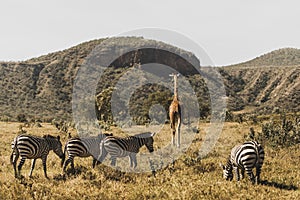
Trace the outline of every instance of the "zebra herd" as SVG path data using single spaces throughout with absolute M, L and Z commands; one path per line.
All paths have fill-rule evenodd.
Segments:
M 111 134 L 99 134 L 96 136 L 71 138 L 65 143 L 64 153 L 62 150 L 62 144 L 59 136 L 56 137 L 49 135 L 41 137 L 24 134 L 19 135 L 12 141 L 12 153 L 10 157 L 10 161 L 13 166 L 16 178 L 21 177 L 21 170 L 26 159 L 32 159 L 32 163 L 29 177 L 31 177 L 35 164 L 36 159 L 41 158 L 43 163 L 44 174 L 46 178 L 48 178 L 47 174 L 46 163 L 48 154 L 52 149 L 61 159 L 61 164 L 63 168 L 63 174 L 65 174 L 67 166 L 71 163 L 71 167 L 74 173 L 74 157 L 93 157 L 92 167 L 102 162 L 108 154 L 111 156 L 111 165 L 115 166 L 117 157 L 122 157 L 129 156 L 130 160 L 130 167 L 136 168 L 137 164 L 136 155 L 144 144 L 150 153 L 154 151 L 153 146 L 154 141 L 153 136 L 156 135 L 149 132 L 136 135 L 123 138 L 114 136 Z M 19 165 L 16 167 L 19 156 L 21 159 Z M 66 152 L 69 158 L 65 161 Z
M 65 174 L 67 166 L 71 163 L 71 167 L 74 172 L 74 157 L 93 157 L 92 167 L 103 162 L 107 155 L 110 155 L 111 159 L 111 165 L 115 167 L 117 158 L 128 156 L 130 161 L 130 167 L 134 169 L 137 165 L 136 155 L 144 144 L 151 154 L 154 150 L 153 146 L 154 140 L 154 133 L 147 132 L 124 138 L 115 136 L 111 134 L 99 134 L 96 136 L 70 138 L 66 143 L 63 152 L 62 148 L 62 144 L 59 136 L 55 137 L 50 135 L 46 135 L 42 137 L 24 134 L 19 135 L 12 141 L 12 153 L 10 157 L 10 161 L 13 166 L 16 178 L 21 177 L 21 170 L 26 158 L 27 159 L 32 159 L 32 162 L 29 177 L 31 177 L 35 164 L 36 159 L 41 158 L 42 160 L 45 178 L 48 178 L 46 166 L 47 156 L 52 149 L 61 160 L 61 165 L 63 168 L 63 174 Z M 245 171 L 252 183 L 259 183 L 261 170 L 264 159 L 264 148 L 256 141 L 249 141 L 235 147 L 231 151 L 231 153 L 227 160 L 226 165 L 220 165 L 223 169 L 223 177 L 227 180 L 233 180 L 233 169 L 235 172 L 237 182 L 240 180 L 240 176 L 239 172 L 241 169 L 241 174 L 243 179 Z M 254 167 L 256 170 L 256 175 L 255 177 L 252 171 Z M 19 165 L 16 167 L 19 156 L 21 159 Z M 65 155 L 68 154 L 67 160 L 65 162 Z

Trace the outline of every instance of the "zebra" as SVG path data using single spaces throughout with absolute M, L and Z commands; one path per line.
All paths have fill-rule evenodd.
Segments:
M 111 158 L 111 165 L 114 166 L 116 165 L 116 159 L 119 157 L 124 157 L 129 156 L 130 163 L 130 167 L 135 169 L 137 165 L 136 155 L 139 151 L 140 147 L 141 148 L 144 144 L 151 154 L 154 150 L 153 145 L 154 141 L 153 137 L 156 133 L 145 132 L 147 133 L 143 133 L 132 136 L 130 136 L 123 138 L 114 136 L 110 136 L 103 139 L 100 145 L 100 155 L 99 155 L 97 164 L 102 163 L 106 156 L 109 154 Z
M 223 176 L 226 180 L 230 180 L 230 182 L 233 178 L 233 175 L 232 170 L 234 169 L 236 176 L 236 180 L 239 181 L 240 177 L 239 170 L 241 170 L 242 179 L 244 177 L 245 170 L 250 179 L 252 183 L 259 183 L 261 170 L 263 164 L 264 158 L 264 150 L 262 146 L 258 142 L 254 141 L 247 141 L 241 145 L 235 146 L 231 151 L 231 155 L 228 157 L 226 165 L 221 165 L 223 169 Z M 256 176 L 254 177 L 252 170 L 255 166 L 256 170 Z
M 63 165 L 63 172 L 64 174 L 69 163 L 71 163 L 71 167 L 73 172 L 74 172 L 74 157 L 88 157 L 92 156 L 93 157 L 93 161 L 92 166 L 94 168 L 98 157 L 100 152 L 100 143 L 102 139 L 108 136 L 112 136 L 114 134 L 99 134 L 96 136 L 86 137 L 78 138 L 80 137 L 72 138 L 71 138 L 66 142 L 64 150 L 64 154 L 68 153 L 68 158 L 64 164 Z
M 13 166 L 16 178 L 21 177 L 21 170 L 24 163 L 26 159 L 32 159 L 31 169 L 29 175 L 30 179 L 32 177 L 32 173 L 35 166 L 36 159 L 41 158 L 42 160 L 44 172 L 45 177 L 48 179 L 46 165 L 47 157 L 50 151 L 53 150 L 55 154 L 59 156 L 62 162 L 64 162 L 65 156 L 62 150 L 62 144 L 60 140 L 60 136 L 55 137 L 51 135 L 45 135 L 42 137 L 25 134 L 21 134 L 16 137 L 12 143 L 12 153 L 10 157 L 10 161 Z M 20 156 L 21 159 L 17 169 L 16 167 L 17 161 Z

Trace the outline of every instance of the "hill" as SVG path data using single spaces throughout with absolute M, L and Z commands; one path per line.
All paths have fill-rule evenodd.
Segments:
M 263 114 L 272 112 L 279 109 L 291 112 L 296 112 L 300 110 L 299 102 L 300 100 L 300 50 L 293 48 L 284 48 L 282 49 L 276 50 L 258 57 L 252 60 L 242 63 L 221 68 L 220 72 L 224 78 L 224 82 L 227 89 L 227 95 L 229 98 L 229 109 L 235 111 L 253 112 Z
M 30 119 L 40 119 L 46 121 L 50 121 L 55 118 L 62 119 L 70 119 L 72 110 L 71 106 L 73 82 L 79 68 L 85 59 L 97 46 L 102 43 L 105 39 L 86 42 L 65 50 L 20 62 L 0 62 L 0 119 L 5 120 L 16 120 L 19 114 L 23 114 Z M 299 110 L 300 95 L 299 91 L 300 75 L 299 62 L 300 54 L 298 49 L 287 48 L 271 52 L 247 62 L 237 65 L 217 68 L 223 77 L 228 99 L 228 109 L 232 111 L 269 113 L 276 108 L 292 111 Z M 200 66 L 200 62 L 192 53 L 161 42 L 139 38 L 129 37 L 125 39 L 131 43 L 133 49 L 137 46 L 156 46 L 160 48 L 151 48 L 129 52 L 113 61 L 109 69 L 105 71 L 98 85 L 96 95 L 98 100 L 97 105 L 101 113 L 109 113 L 109 103 L 111 92 L 120 76 L 137 63 L 143 64 L 151 62 L 171 66 L 186 76 L 192 85 L 200 103 L 202 117 L 208 116 L 210 111 L 210 100 L 206 85 L 202 77 L 196 74 L 195 69 L 190 65 Z M 149 117 L 147 109 L 155 102 L 161 102 L 166 109 L 172 97 L 172 92 L 157 85 L 149 87 L 143 87 L 133 94 L 131 105 L 132 112 L 144 118 L 138 123 L 145 123 Z M 122 42 L 116 42 L 119 46 L 115 48 L 108 47 L 96 50 L 102 55 L 107 55 L 108 50 L 117 53 L 124 49 Z M 151 94 L 151 98 L 144 98 Z M 97 58 L 93 61 L 97 63 Z
M 118 53 L 124 49 L 124 45 L 120 39 L 116 38 L 118 47 L 107 47 L 100 49 L 94 48 L 106 39 L 95 40 L 83 43 L 69 49 L 53 53 L 21 62 L 0 62 L 0 87 L 1 91 L 0 98 L 0 116 L 2 120 L 16 120 L 19 114 L 24 114 L 31 119 L 40 119 L 46 121 L 50 121 L 55 118 L 64 119 L 70 119 L 72 110 L 71 106 L 73 83 L 74 79 L 79 68 L 90 53 L 97 51 L 100 55 L 109 56 L 114 53 Z M 142 64 L 151 62 L 164 64 L 175 68 L 183 73 L 188 73 L 193 74 L 195 71 L 190 63 L 194 63 L 194 65 L 199 66 L 198 59 L 191 53 L 170 45 L 160 42 L 152 40 L 148 40 L 141 38 L 123 38 L 123 42 L 130 43 L 130 48 L 141 47 L 146 47 L 145 51 L 133 51 L 125 54 L 112 62 L 110 67 L 103 76 L 98 85 L 97 92 L 100 93 L 104 90 L 114 86 L 120 75 L 137 62 Z M 98 56 L 92 61 L 97 62 Z M 121 70 L 113 70 L 118 67 Z M 147 48 L 148 46 L 158 48 Z
M 283 48 L 281 49 L 275 50 L 271 52 L 264 54 L 253 59 L 239 64 L 233 65 L 231 66 L 236 67 L 255 67 L 270 66 L 274 67 L 275 66 L 295 66 L 300 65 L 300 49 L 292 48 Z

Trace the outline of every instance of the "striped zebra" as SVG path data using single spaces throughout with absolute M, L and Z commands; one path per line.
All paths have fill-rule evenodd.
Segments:
M 136 155 L 139 151 L 140 147 L 141 148 L 144 144 L 150 153 L 154 151 L 153 146 L 154 141 L 153 137 L 156 133 L 145 132 L 147 133 L 143 133 L 123 138 L 119 137 L 112 136 L 104 138 L 102 141 L 100 145 L 100 155 L 98 159 L 99 164 L 100 163 L 104 160 L 108 153 L 110 155 L 111 159 L 111 165 L 114 166 L 116 165 L 116 159 L 119 157 L 124 157 L 129 156 L 130 162 L 130 167 L 132 168 L 136 168 L 137 164 Z
M 34 136 L 32 135 L 22 134 L 17 136 L 12 143 L 12 147 L 13 151 L 10 157 L 11 164 L 13 165 L 16 178 L 21 177 L 21 170 L 24 163 L 26 159 L 32 159 L 31 169 L 28 177 L 32 177 L 32 173 L 35 166 L 36 159 L 41 158 L 42 160 L 44 172 L 45 177 L 48 178 L 47 174 L 46 165 L 47 157 L 50 151 L 53 150 L 55 154 L 59 156 L 63 163 L 65 158 L 64 154 L 62 150 L 62 144 L 60 141 L 60 136 L 55 137 L 50 135 L 45 135 L 42 137 Z M 17 169 L 16 167 L 17 161 L 20 156 L 21 159 Z
M 112 136 L 114 134 L 99 134 L 96 136 L 86 137 L 78 138 L 80 137 L 70 139 L 66 142 L 64 150 L 64 154 L 68 153 L 68 158 L 64 164 L 63 167 L 64 174 L 69 163 L 71 163 L 71 167 L 73 172 L 74 172 L 74 158 L 77 157 L 88 157 L 92 156 L 93 157 L 93 161 L 92 166 L 94 168 L 98 157 L 100 153 L 100 143 L 102 139 L 108 136 Z
M 236 180 L 239 181 L 240 177 L 239 170 L 241 170 L 242 179 L 244 177 L 245 170 L 250 179 L 252 183 L 259 183 L 261 170 L 263 164 L 264 158 L 264 150 L 263 148 L 258 142 L 254 141 L 249 141 L 242 144 L 243 145 L 236 146 L 231 150 L 231 154 L 228 159 L 226 166 L 222 165 L 223 171 L 223 177 L 227 180 L 232 180 L 233 178 L 233 174 L 232 170 L 234 169 L 236 176 Z M 254 178 L 254 175 L 252 171 L 253 168 L 256 168 L 256 175 Z

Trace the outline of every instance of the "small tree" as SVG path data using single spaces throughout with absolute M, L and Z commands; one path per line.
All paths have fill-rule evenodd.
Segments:
M 29 121 L 27 120 L 25 114 L 19 114 L 17 117 L 17 121 L 20 122 L 24 123 Z

